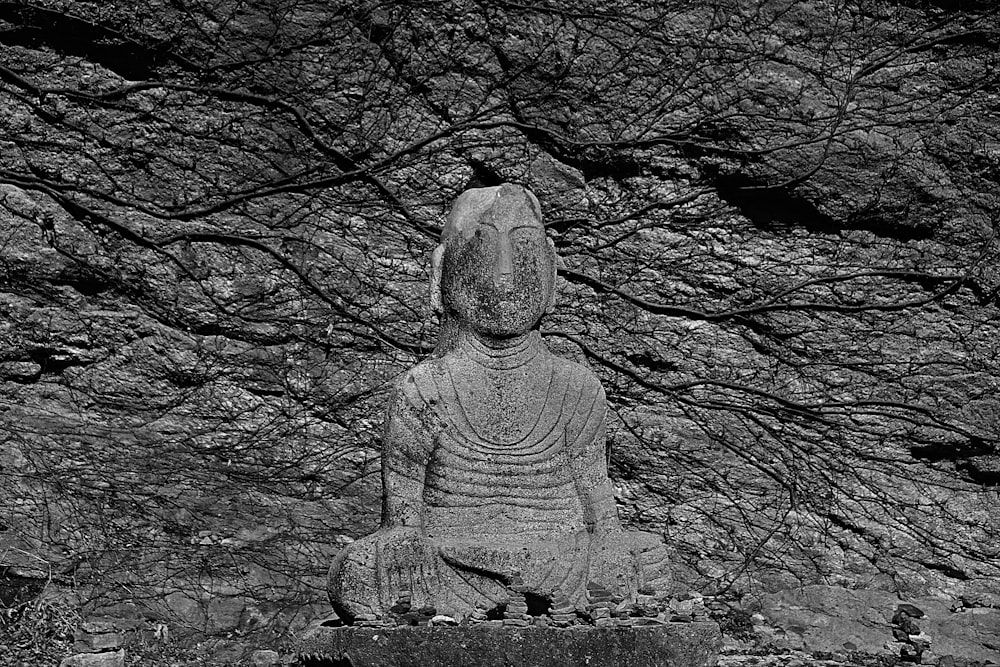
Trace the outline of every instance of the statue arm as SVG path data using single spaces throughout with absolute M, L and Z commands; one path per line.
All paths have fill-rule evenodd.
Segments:
M 414 408 L 403 392 L 398 390 L 388 411 L 388 416 L 383 437 L 382 468 L 383 493 L 382 500 L 382 528 L 408 527 L 419 528 L 423 527 L 423 493 L 426 470 L 430 455 L 431 436 L 420 419 L 418 410 Z
M 606 432 L 607 407 L 603 388 L 598 387 L 596 400 L 589 416 L 588 423 L 581 434 L 582 438 L 577 451 L 578 468 L 576 476 L 578 493 L 583 504 L 588 532 L 601 534 L 622 531 L 614 498 L 614 491 L 607 471 Z

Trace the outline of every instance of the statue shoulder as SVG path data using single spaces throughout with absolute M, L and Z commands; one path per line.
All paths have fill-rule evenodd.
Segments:
M 404 400 L 416 407 L 438 398 L 437 382 L 445 373 L 440 359 L 430 359 L 421 362 L 404 372 L 394 383 L 393 394 L 396 400 Z
M 441 401 L 435 377 L 436 370 L 433 362 L 423 362 L 405 372 L 395 381 L 385 416 L 385 432 L 383 440 L 383 452 L 409 452 L 408 456 L 422 457 L 426 455 L 432 445 L 432 435 L 441 428 L 440 416 L 436 406 Z
M 588 367 L 580 363 L 561 357 L 553 355 L 553 368 L 560 375 L 566 378 L 571 385 L 579 388 L 582 396 L 591 396 L 601 403 L 606 400 L 604 387 L 596 374 Z

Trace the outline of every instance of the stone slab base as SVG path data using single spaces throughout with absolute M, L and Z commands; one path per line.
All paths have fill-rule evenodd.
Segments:
M 319 628 L 298 642 L 296 649 L 301 664 L 305 667 L 567 667 L 715 667 L 722 642 L 721 634 L 716 623 L 673 623 L 661 626 L 598 628 L 587 626 L 573 628 L 507 627 L 474 626 L 464 627 Z

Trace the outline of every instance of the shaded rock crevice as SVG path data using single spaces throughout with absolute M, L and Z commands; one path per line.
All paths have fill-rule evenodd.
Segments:
M 159 67 L 168 62 L 190 68 L 190 63 L 176 55 L 172 50 L 174 45 L 170 41 L 157 40 L 148 37 L 139 41 L 105 25 L 87 20 L 68 13 L 25 4 L 24 3 L 0 3 L 0 21 L 6 22 L 9 26 L 0 25 L 0 44 L 36 49 L 45 47 L 66 55 L 81 57 L 97 63 L 129 80 L 141 80 L 151 78 Z

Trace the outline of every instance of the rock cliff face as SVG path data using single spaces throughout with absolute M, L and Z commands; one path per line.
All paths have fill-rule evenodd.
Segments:
M 378 524 L 379 429 L 389 384 L 429 350 L 436 333 L 426 301 L 427 258 L 449 203 L 466 187 L 514 181 L 535 190 L 562 259 L 559 305 L 542 326 L 551 346 L 590 365 L 608 388 L 612 472 L 622 518 L 633 527 L 663 533 L 675 548 L 680 585 L 731 599 L 752 612 L 789 589 L 819 585 L 941 600 L 997 593 L 1000 496 L 997 227 L 1000 131 L 996 89 L 998 20 L 988 3 L 715 2 L 582 2 L 484 8 L 456 1 L 389 9 L 376 3 L 276 2 L 266 11 L 239 3 L 0 3 L 0 480 L 0 564 L 10 576 L 45 577 L 76 589 L 86 613 L 141 616 L 204 635 L 296 628 L 324 610 L 324 570 L 341 547 Z

